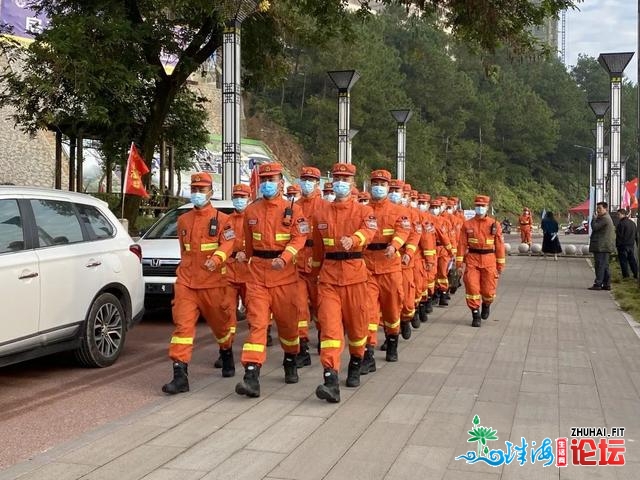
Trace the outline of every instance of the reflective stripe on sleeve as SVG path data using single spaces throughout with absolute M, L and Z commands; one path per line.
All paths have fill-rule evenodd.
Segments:
M 276 233 L 275 236 L 275 240 L 278 241 L 289 241 L 291 238 L 291 234 L 289 233 Z
M 265 345 L 259 344 L 245 343 L 243 346 L 243 351 L 264 352 L 265 350 Z
M 181 337 L 173 336 L 171 339 L 170 343 L 173 344 L 193 345 L 193 337 Z
M 252 235 L 253 240 L 256 240 L 261 241 L 262 239 L 262 234 L 257 232 L 253 232 Z
M 209 251 L 216 250 L 219 246 L 220 245 L 216 242 L 214 243 L 204 243 L 200 245 L 200 251 Z
M 353 340 L 349 340 L 349 344 L 350 346 L 359 347 L 366 344 L 368 337 L 364 337 L 364 338 Z
M 341 346 L 341 341 L 339 340 L 322 340 L 320 346 L 321 349 L 328 348 L 340 348 Z
M 360 231 L 356 231 L 354 235 L 360 240 L 360 246 L 362 246 L 364 245 L 366 241 L 366 237 Z
M 284 337 L 279 337 L 280 342 L 284 345 L 288 346 L 292 346 L 299 345 L 300 341 L 299 342 L 299 337 L 297 337 L 293 340 L 289 340 L 282 338 Z

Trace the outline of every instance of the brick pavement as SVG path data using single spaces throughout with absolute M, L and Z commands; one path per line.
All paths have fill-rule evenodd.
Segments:
M 536 257 L 510 256 L 490 318 L 481 329 L 472 329 L 461 289 L 448 309 L 436 308 L 429 322 L 400 344 L 400 362 L 388 365 L 377 352 L 378 372 L 363 377 L 360 389 L 341 387 L 342 403 L 333 406 L 317 399 L 313 391 L 322 378 L 317 355 L 313 367 L 301 369 L 299 385 L 283 384 L 280 349 L 272 346 L 261 380 L 263 395 L 257 399 L 241 398 L 232 391 L 241 374 L 232 379 L 222 379 L 217 372 L 208 378 L 192 378 L 192 392 L 174 397 L 162 397 L 152 406 L 1 472 L 0 479 L 184 480 L 207 479 L 455 479 L 474 480 L 513 479 L 637 479 L 640 460 L 640 339 L 609 293 L 586 291 L 594 276 L 585 258 L 561 258 L 558 262 Z M 498 430 L 499 441 L 490 443 L 493 448 L 504 448 L 505 439 L 518 444 L 521 436 L 540 443 L 545 437 L 570 436 L 570 427 L 626 427 L 626 467 L 543 467 L 540 463 L 494 467 L 481 464 L 469 465 L 453 458 L 476 448 L 466 441 L 475 414 L 481 418 L 481 424 Z

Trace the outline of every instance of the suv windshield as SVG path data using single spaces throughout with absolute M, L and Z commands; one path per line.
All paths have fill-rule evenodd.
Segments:
M 178 239 L 177 230 L 177 223 L 178 217 L 191 210 L 190 208 L 178 208 L 168 212 L 154 225 L 145 233 L 144 238 L 147 239 Z M 225 207 L 221 207 L 217 209 L 223 213 L 230 214 L 234 211 L 233 208 Z

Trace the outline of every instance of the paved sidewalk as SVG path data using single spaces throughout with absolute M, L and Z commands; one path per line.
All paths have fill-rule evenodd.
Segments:
M 314 389 L 321 381 L 321 367 L 315 353 L 312 367 L 300 370 L 300 384 L 284 385 L 279 347 L 272 347 L 261 378 L 262 396 L 256 400 L 237 396 L 232 390 L 243 374 L 241 367 L 234 379 L 221 379 L 217 370 L 208 378 L 191 378 L 192 392 L 174 397 L 160 397 L 156 405 L 1 472 L 0 479 L 185 480 L 208 479 L 453 479 L 476 480 L 511 479 L 637 479 L 640 468 L 640 339 L 609 293 L 587 291 L 594 278 L 585 258 L 550 259 L 510 256 L 490 318 L 480 329 L 471 328 L 463 289 L 454 296 L 450 308 L 437 309 L 408 342 L 400 340 L 400 362 L 385 364 L 383 352 L 376 352 L 378 372 L 362 377 L 362 386 L 354 390 L 341 386 L 342 402 L 334 406 L 315 398 Z M 625 427 L 626 465 L 621 467 L 543 467 L 541 463 L 493 467 L 480 463 L 470 465 L 454 457 L 476 450 L 475 443 L 467 443 L 474 416 L 479 415 L 482 425 L 497 429 L 499 440 L 487 443 L 493 448 L 505 450 L 505 439 L 519 445 L 521 436 L 538 445 L 544 438 L 571 437 L 571 427 Z

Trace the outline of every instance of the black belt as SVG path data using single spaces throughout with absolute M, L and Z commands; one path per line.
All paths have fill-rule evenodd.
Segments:
M 363 258 L 362 252 L 329 252 L 325 254 L 325 259 L 334 260 L 342 260 L 359 259 Z
M 470 248 L 469 251 L 469 253 L 484 254 L 491 254 L 495 253 L 495 250 L 491 250 L 475 249 Z
M 436 242 L 436 246 L 442 246 L 444 245 L 438 242 Z
M 384 250 L 387 248 L 388 244 L 386 243 L 372 243 L 366 246 L 366 248 L 369 250 Z
M 307 247 L 313 247 L 314 244 L 312 239 L 307 239 L 304 246 Z
M 232 252 L 231 255 L 232 258 L 236 258 L 237 253 L 240 253 L 238 252 Z
M 253 252 L 253 256 L 260 258 L 267 259 L 273 259 L 278 257 L 284 252 L 282 251 L 276 251 L 258 250 L 254 250 Z

